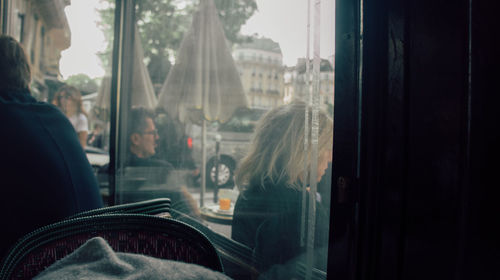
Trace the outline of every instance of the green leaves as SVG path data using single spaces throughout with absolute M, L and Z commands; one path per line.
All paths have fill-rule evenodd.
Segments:
M 97 92 L 98 88 L 97 82 L 85 74 L 78 74 L 68 77 L 64 82 L 75 87 L 79 90 L 80 90 L 83 95 L 90 93 Z
M 175 55 L 180 46 L 185 33 L 190 27 L 193 13 L 196 11 L 199 0 L 141 0 L 137 1 L 136 12 L 136 19 L 144 52 L 145 62 L 149 69 L 163 72 L 165 73 L 155 73 L 156 79 L 155 83 L 163 83 L 158 77 L 166 78 L 171 62 L 175 61 Z M 244 36 L 239 33 L 242 25 L 254 14 L 257 9 L 257 5 L 255 0 L 214 0 L 222 24 L 228 41 L 232 43 L 239 43 L 249 40 Z M 101 55 L 101 59 L 105 67 L 110 67 L 110 62 L 112 43 L 114 18 L 114 4 L 112 3 L 109 8 L 104 9 L 100 11 L 102 19 L 100 24 L 108 41 L 108 47 L 106 52 Z M 109 2 L 115 2 L 112 0 L 102 0 Z

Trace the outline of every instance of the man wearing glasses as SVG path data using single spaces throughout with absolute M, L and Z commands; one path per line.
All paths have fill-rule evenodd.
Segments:
M 199 210 L 196 203 L 183 182 L 168 179 L 174 168 L 170 163 L 164 160 L 152 158 L 156 154 L 157 142 L 159 139 L 159 135 L 153 120 L 154 116 L 153 112 L 141 107 L 132 108 L 128 116 L 129 120 L 128 129 L 129 133 L 128 138 L 129 151 L 125 166 L 143 170 L 140 177 L 145 177 L 147 180 L 146 184 L 158 184 L 166 186 L 154 195 L 158 197 L 162 196 L 171 198 L 172 202 L 172 208 L 185 213 L 193 217 L 199 217 Z M 143 196 L 142 199 L 151 199 L 156 197 L 149 197 Z M 149 167 L 144 171 L 144 167 Z M 141 196 L 136 196 L 134 199 Z
M 129 151 L 125 166 L 133 166 L 137 167 L 142 166 L 160 166 L 174 168 L 168 161 L 151 158 L 156 154 L 157 142 L 159 138 L 158 132 L 153 121 L 154 116 L 153 112 L 141 107 L 131 108 L 129 116 L 129 127 L 128 125 L 129 135 L 128 139 L 129 143 Z

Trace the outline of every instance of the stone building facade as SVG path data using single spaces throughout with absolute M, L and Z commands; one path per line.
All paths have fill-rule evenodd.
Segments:
M 0 4 L 1 8 L 1 21 L 0 21 L 2 33 L 12 36 L 19 41 L 23 45 L 32 68 L 32 83 L 31 87 L 33 95 L 40 100 L 47 101 L 53 92 L 60 84 L 61 75 L 59 71 L 59 62 L 62 51 L 70 47 L 71 43 L 71 35 L 70 30 L 66 16 L 63 9 L 70 4 L 70 0 L 2 0 Z
M 251 108 L 257 108 L 269 109 L 283 104 L 283 76 L 282 53 L 279 44 L 267 38 L 256 38 L 251 42 L 237 46 L 233 52 L 233 57 L 239 72 L 244 89 Z

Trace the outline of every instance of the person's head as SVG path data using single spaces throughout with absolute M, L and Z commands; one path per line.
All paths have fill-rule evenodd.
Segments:
M 52 103 L 61 109 L 68 117 L 73 115 L 82 113 L 82 114 L 86 115 L 83 105 L 82 98 L 79 90 L 74 87 L 69 85 L 65 85 L 60 88 L 55 94 Z
M 103 128 L 103 126 L 101 124 L 97 123 L 95 123 L 94 126 L 94 131 L 95 133 L 99 133 L 102 132 Z
M 137 108 L 132 108 L 128 117 L 128 132 L 129 150 L 139 158 L 147 158 L 152 156 L 156 153 L 157 141 L 159 136 L 154 123 L 154 115 L 152 111 L 141 107 L 135 107 Z
M 304 150 L 305 128 L 305 117 L 306 103 L 295 101 L 289 104 L 278 107 L 267 112 L 257 124 L 254 137 L 247 156 L 243 159 L 236 173 L 236 180 L 238 185 L 263 186 L 265 181 L 270 181 L 274 183 L 285 183 L 294 188 L 300 188 L 300 182 L 305 179 L 306 170 L 310 170 L 311 164 L 311 156 Z M 332 156 L 333 138 L 333 123 L 326 113 L 319 111 L 319 125 L 317 174 L 310 174 L 316 176 L 319 181 L 323 175 Z M 311 110 L 309 106 L 309 131 L 311 128 Z
M 16 40 L 9 36 L 4 35 L 0 35 L 0 91 L 7 90 L 28 90 L 31 80 L 31 73 L 30 66 L 22 46 Z

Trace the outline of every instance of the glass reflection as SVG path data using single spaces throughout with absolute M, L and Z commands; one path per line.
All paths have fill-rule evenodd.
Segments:
M 312 63 L 306 54 L 306 4 L 302 1 L 224 1 L 203 0 L 199 1 L 138 1 L 136 7 L 136 30 L 134 48 L 134 73 L 131 84 L 131 107 L 128 113 L 127 142 L 118 148 L 127 152 L 121 177 L 117 185 L 117 200 L 121 203 L 163 197 L 171 197 L 174 217 L 184 219 L 207 233 L 235 239 L 239 245 L 235 248 L 251 257 L 251 264 L 261 273 L 285 278 L 297 273 L 306 262 L 305 255 L 307 246 L 301 240 L 308 231 L 302 228 L 311 225 L 301 223 L 301 217 L 309 217 L 308 207 L 303 207 L 303 195 L 316 197 L 315 230 L 315 267 L 326 270 L 326 251 L 328 238 L 330 182 L 325 173 L 331 172 L 333 97 L 333 10 L 327 16 L 323 28 L 331 33 L 322 39 L 330 44 L 321 61 L 318 73 L 313 78 Z M 311 129 L 312 124 L 305 126 L 305 107 L 313 88 L 312 80 L 317 77 L 319 81 L 320 132 L 318 138 L 318 158 L 312 158 L 310 148 L 304 152 L 305 129 Z M 311 175 L 319 182 L 317 191 L 314 195 L 302 190 L 313 160 L 318 168 Z M 132 128 L 132 122 L 141 120 L 134 114 L 138 106 L 149 112 L 141 128 Z M 290 15 L 276 13 L 286 4 L 291 7 Z M 241 267 L 229 268 L 237 278 L 242 278 Z M 268 128 L 266 137 L 259 138 L 267 122 Z M 333 8 L 333 1 L 326 1 L 326 8 Z M 282 122 L 275 121 L 273 114 L 282 117 Z
M 128 107 L 124 109 L 128 124 L 120 130 L 127 141 L 114 148 L 126 155 L 117 166 L 116 203 L 124 203 L 163 197 L 171 198 L 174 217 L 196 226 L 217 241 L 219 237 L 238 241 L 228 251 L 242 260 L 239 264 L 227 264 L 227 269 L 237 280 L 246 274 L 241 272 L 244 262 L 270 274 L 276 270 L 275 264 L 291 264 L 286 270 L 297 272 L 303 267 L 305 249 L 299 238 L 306 233 L 295 219 L 308 216 L 307 207 L 302 207 L 301 188 L 311 161 L 317 161 L 318 170 L 313 174 L 318 180 L 316 218 L 316 267 L 325 269 L 326 256 L 322 250 L 327 244 L 329 213 L 331 162 L 331 121 L 324 121 L 319 136 L 318 159 L 311 158 L 310 152 L 301 154 L 299 147 L 304 147 L 304 126 L 296 125 L 292 116 L 285 117 L 282 123 L 274 128 L 263 143 L 256 143 L 267 112 L 291 113 L 301 99 L 308 104 L 313 87 L 312 62 L 306 52 L 307 0 L 234 0 L 143 0 L 136 1 L 132 72 Z M 89 114 L 89 131 L 87 149 L 98 148 L 91 154 L 105 197 L 107 188 L 106 162 L 110 125 L 109 114 L 111 105 L 111 62 L 114 0 L 102 0 L 98 2 L 98 27 L 104 35 L 105 46 L 100 52 L 101 73 L 95 77 L 96 88 L 81 98 Z M 318 74 L 320 119 L 329 120 L 333 117 L 333 41 L 334 35 L 333 0 L 322 1 L 321 58 Z M 241 204 L 243 193 L 248 195 L 247 209 Z M 268 217 L 269 212 L 283 216 L 283 220 Z M 260 162 L 247 160 L 257 156 L 264 156 Z M 249 210 L 257 217 L 247 218 Z M 276 240 L 280 246 L 273 246 L 271 240 Z M 292 137 L 295 143 L 285 145 Z M 250 178 L 243 174 L 253 171 Z

